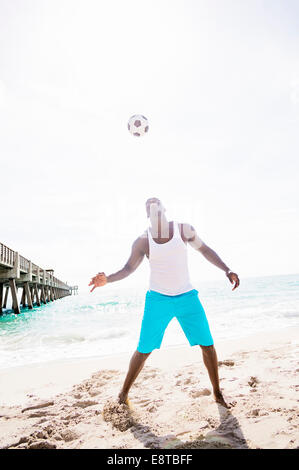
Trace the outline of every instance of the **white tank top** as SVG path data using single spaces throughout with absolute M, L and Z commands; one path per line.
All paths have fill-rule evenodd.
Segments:
M 187 254 L 187 247 L 181 237 L 178 225 L 175 221 L 172 239 L 165 243 L 159 244 L 154 241 L 149 228 L 148 229 L 149 252 L 150 274 L 150 282 L 149 289 L 167 295 L 178 295 L 189 291 L 193 289 L 189 277 Z

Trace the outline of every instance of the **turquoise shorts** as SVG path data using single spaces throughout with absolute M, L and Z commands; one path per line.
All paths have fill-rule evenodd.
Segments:
M 155 349 L 159 349 L 161 345 L 166 328 L 171 320 L 176 317 L 182 328 L 189 342 L 190 346 L 199 345 L 208 346 L 213 345 L 213 341 L 204 309 L 198 297 L 198 291 L 194 289 L 183 294 L 172 296 L 162 294 L 151 290 L 147 292 L 145 302 L 144 312 L 137 350 L 142 353 L 148 353 Z

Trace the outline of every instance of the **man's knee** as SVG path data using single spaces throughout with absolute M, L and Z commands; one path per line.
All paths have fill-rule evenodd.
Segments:
M 214 345 L 205 346 L 201 345 L 200 346 L 201 348 L 203 353 L 206 354 L 210 354 L 214 352 Z
M 137 350 L 136 349 L 136 354 L 138 358 L 144 361 L 148 358 L 147 357 L 151 354 L 151 352 L 147 353 L 142 353 Z

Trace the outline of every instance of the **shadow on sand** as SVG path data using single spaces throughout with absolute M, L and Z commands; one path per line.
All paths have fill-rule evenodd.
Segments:
M 220 419 L 220 425 L 216 428 L 208 432 L 204 435 L 201 433 L 194 437 L 194 439 L 184 442 L 179 439 L 173 434 L 162 436 L 158 436 L 151 430 L 150 426 L 144 425 L 139 422 L 132 416 L 134 424 L 130 429 L 136 439 L 143 443 L 146 448 L 167 449 L 195 449 L 199 448 L 204 449 L 230 449 L 234 448 L 239 449 L 248 449 L 248 446 L 237 418 L 233 415 L 231 411 L 218 404 L 218 408 Z

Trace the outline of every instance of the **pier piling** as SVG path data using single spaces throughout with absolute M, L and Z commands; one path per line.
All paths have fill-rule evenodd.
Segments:
M 2 283 L 0 283 L 0 314 L 2 313 L 3 297 L 4 284 Z
M 78 287 L 76 284 L 75 286 L 71 286 L 70 288 L 71 294 L 78 295 Z

